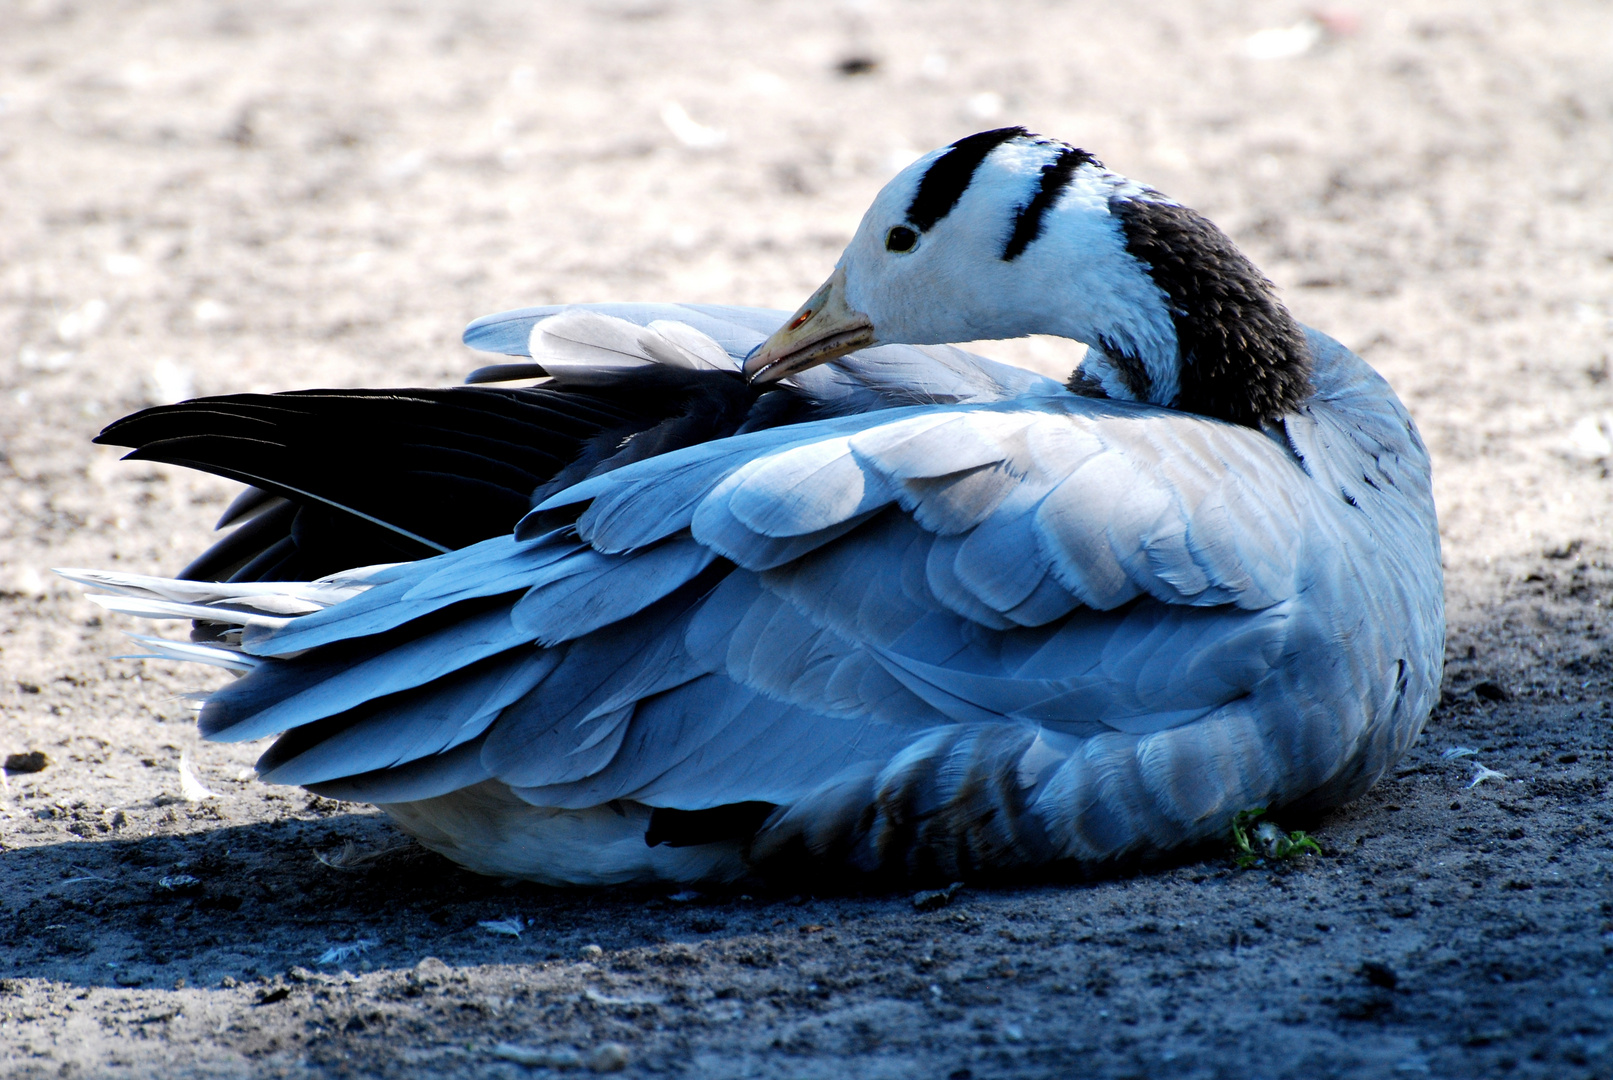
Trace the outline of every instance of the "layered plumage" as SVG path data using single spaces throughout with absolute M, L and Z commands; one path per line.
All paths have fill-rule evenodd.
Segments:
M 194 643 L 151 642 L 157 651 L 231 665 L 244 676 L 204 702 L 200 726 L 214 740 L 277 738 L 258 765 L 265 780 L 382 805 L 404 829 L 474 870 L 559 883 L 722 879 L 818 864 L 858 873 L 946 877 L 1160 851 L 1214 834 L 1250 805 L 1335 805 L 1364 791 L 1413 741 L 1436 696 L 1444 642 L 1439 553 L 1426 450 L 1387 384 L 1336 341 L 1294 325 L 1264 280 L 1212 225 L 1069 147 L 1010 128 L 965 139 L 916 163 L 881 193 L 830 281 L 797 314 L 668 304 L 526 309 L 472 323 L 468 344 L 532 360 L 487 371 L 488 378 L 548 376 L 535 388 L 239 396 L 152 410 L 113 425 L 102 438 L 258 485 L 228 520 L 246 519 L 186 576 L 237 578 L 229 583 L 78 573 L 129 614 L 198 620 Z M 935 342 L 1059 332 L 1091 347 L 1068 387 Z M 298 584 L 265 579 L 327 573 L 340 561 L 386 563 Z

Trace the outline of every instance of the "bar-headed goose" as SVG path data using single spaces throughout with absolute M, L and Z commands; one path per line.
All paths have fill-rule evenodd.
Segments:
M 1217 834 L 1250 806 L 1330 807 L 1362 794 L 1415 739 L 1438 693 L 1444 634 L 1439 546 L 1426 449 L 1387 383 L 1334 340 L 1296 324 L 1260 273 L 1205 219 L 1067 145 L 1012 128 L 976 134 L 919 159 L 881 190 L 828 281 L 794 314 L 694 305 L 607 305 L 519 310 L 472 323 L 467 342 L 528 360 L 484 370 L 481 379 L 547 375 L 535 386 L 231 396 L 146 411 L 112 425 L 101 440 L 253 484 L 225 517 L 239 526 L 176 580 L 77 571 L 115 611 L 196 621 L 192 643 L 148 639 L 156 651 L 231 667 L 244 676 L 206 699 L 199 724 L 211 740 L 274 739 L 257 766 L 264 780 L 379 805 L 421 842 L 478 872 L 556 883 L 718 880 L 806 868 L 942 878 L 1159 852 Z M 1087 358 L 1064 385 L 939 343 L 1056 334 L 1088 344 Z

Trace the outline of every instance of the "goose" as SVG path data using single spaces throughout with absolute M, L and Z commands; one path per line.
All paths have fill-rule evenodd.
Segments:
M 150 409 L 113 423 L 98 440 L 251 484 L 219 524 L 236 527 L 176 578 L 66 569 L 116 613 L 193 622 L 191 641 L 142 637 L 153 654 L 220 665 L 240 676 L 200 702 L 200 734 L 215 741 L 273 739 L 256 766 L 262 780 L 377 806 L 423 845 L 478 873 L 559 885 L 731 882 L 748 876 L 843 875 L 855 880 L 938 881 L 1111 866 L 1207 841 L 1250 807 L 1320 811 L 1358 798 L 1410 747 L 1437 698 L 1443 655 L 1442 570 L 1428 454 L 1410 416 L 1384 379 L 1334 339 L 1298 324 L 1254 265 L 1206 218 L 1068 144 L 1013 127 L 974 134 L 919 158 L 881 189 L 825 283 L 796 311 L 649 303 L 536 307 L 477 319 L 465 342 L 505 357 L 454 388 L 233 395 Z M 1056 334 L 1089 347 L 1066 384 L 971 354 L 948 343 Z

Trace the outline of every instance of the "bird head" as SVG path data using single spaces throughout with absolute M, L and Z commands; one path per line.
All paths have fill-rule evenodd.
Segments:
M 1087 343 L 1090 353 L 1068 384 L 1077 393 L 1186 409 L 1246 424 L 1259 424 L 1290 410 L 1309 394 L 1309 357 L 1302 331 L 1275 297 L 1273 287 L 1214 224 L 1160 194 L 1109 170 L 1084 150 L 1013 127 L 974 134 L 914 161 L 879 192 L 829 278 L 744 364 L 753 383 L 771 382 L 873 345 L 933 344 L 1051 334 Z

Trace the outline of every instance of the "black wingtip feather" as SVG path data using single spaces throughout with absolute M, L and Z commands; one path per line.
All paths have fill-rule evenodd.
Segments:
M 548 375 L 547 370 L 537 363 L 509 363 L 483 366 L 472 371 L 464 380 L 466 385 L 476 385 L 543 378 Z
M 570 483 L 589 472 L 778 420 L 798 410 L 754 406 L 790 394 L 756 389 L 727 372 L 697 372 L 659 367 L 636 370 L 600 387 L 455 387 L 431 389 L 312 390 L 270 395 L 231 395 L 145 409 L 106 426 L 95 442 L 132 448 L 126 458 L 180 465 L 245 483 L 263 492 L 227 510 L 221 524 L 241 524 L 185 569 L 191 579 L 263 580 L 262 575 L 315 577 L 356 566 L 421 558 L 509 532 L 553 482 Z M 259 509 L 278 497 L 289 509 L 265 514 Z

